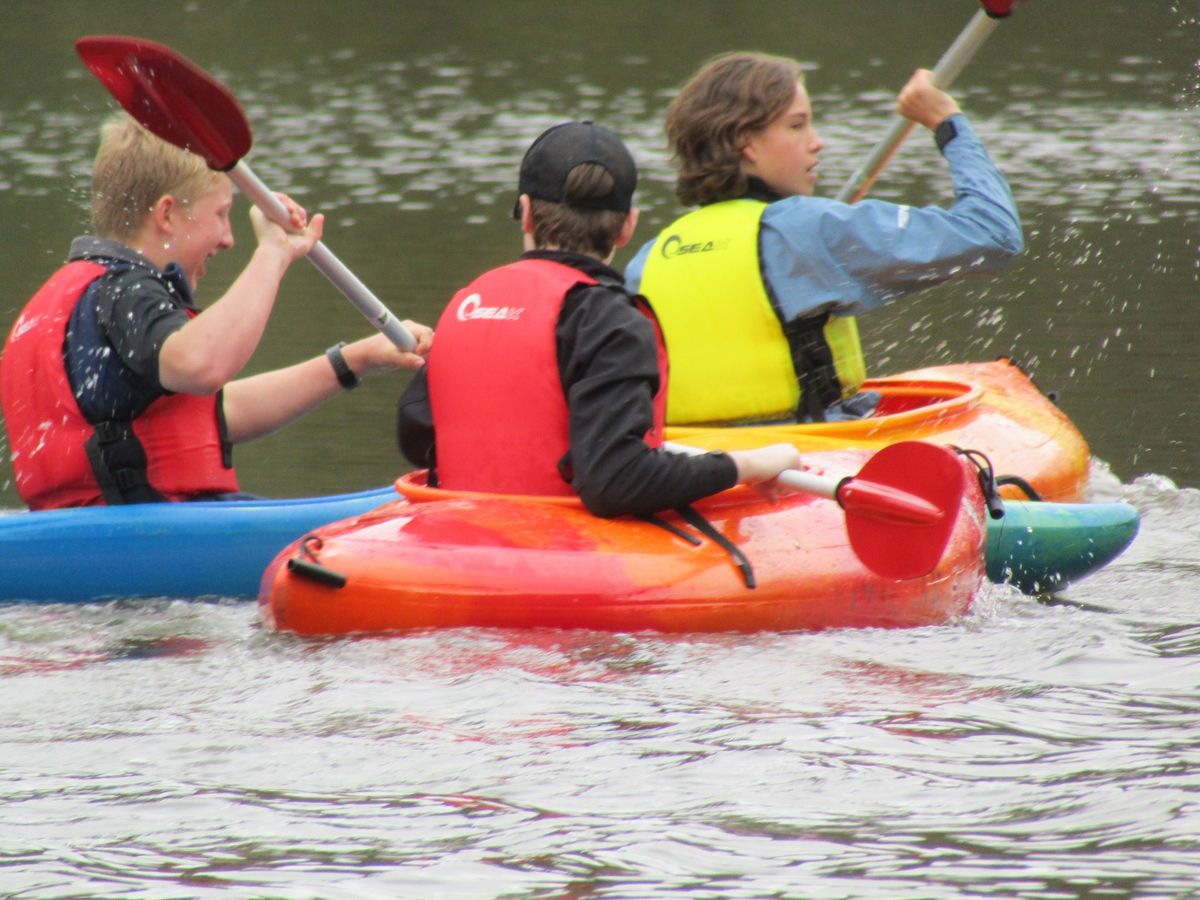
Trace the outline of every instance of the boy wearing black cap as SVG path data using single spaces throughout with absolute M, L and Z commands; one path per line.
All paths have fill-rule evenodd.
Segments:
M 514 217 L 521 222 L 525 251 L 517 262 L 486 272 L 454 296 L 436 327 L 437 340 L 427 362 L 400 399 L 398 443 L 413 464 L 430 468 L 431 480 L 445 488 L 519 494 L 578 495 L 596 515 L 644 514 L 685 505 L 738 483 L 770 483 L 782 470 L 800 465 L 797 451 L 789 445 L 696 456 L 675 455 L 661 449 L 667 360 L 657 323 L 643 300 L 626 292 L 622 276 L 609 266 L 615 249 L 630 242 L 639 214 L 632 204 L 637 168 L 626 147 L 611 131 L 587 121 L 562 123 L 541 134 L 522 160 Z

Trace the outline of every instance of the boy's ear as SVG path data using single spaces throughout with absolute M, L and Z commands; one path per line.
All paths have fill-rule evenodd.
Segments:
M 639 211 L 635 206 L 629 212 L 613 244 L 614 249 L 622 247 L 628 244 L 632 238 L 639 218 Z
M 741 149 L 740 154 L 744 162 L 754 166 L 757 162 L 758 156 L 756 147 L 751 143 L 746 143 Z
M 168 233 L 173 233 L 175 226 L 175 219 L 179 213 L 179 208 L 176 200 L 173 195 L 167 194 L 158 198 L 151 208 L 150 217 L 156 229 Z
M 528 194 L 521 194 L 518 201 L 520 212 L 520 220 L 522 232 L 528 235 L 533 235 L 534 231 L 531 208 L 531 200 Z

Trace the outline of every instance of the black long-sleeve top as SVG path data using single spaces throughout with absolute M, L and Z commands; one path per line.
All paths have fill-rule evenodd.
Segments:
M 687 456 L 649 447 L 643 439 L 653 424 L 653 398 L 659 387 L 656 341 L 652 324 L 633 305 L 619 273 L 594 258 L 574 252 L 535 250 L 524 253 L 522 259 L 546 259 L 569 265 L 598 280 L 598 285 L 578 284 L 565 295 L 555 333 L 559 373 L 568 408 L 569 450 L 559 463 L 559 469 L 591 512 L 603 517 L 648 513 L 679 507 L 735 485 L 736 465 L 726 453 Z M 401 451 L 412 464 L 436 470 L 435 435 L 425 369 L 418 371 L 399 399 L 398 436 Z

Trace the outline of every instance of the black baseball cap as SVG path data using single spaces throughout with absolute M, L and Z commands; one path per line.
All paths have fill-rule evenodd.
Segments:
M 542 133 L 528 149 L 522 161 L 519 178 L 519 194 L 527 194 L 532 198 L 565 204 L 573 207 L 628 212 L 632 206 L 632 198 L 637 182 L 637 168 L 632 156 L 622 141 L 611 131 L 589 120 L 559 124 Z M 612 190 L 604 196 L 581 199 L 564 195 L 564 187 L 570 173 L 575 167 L 585 163 L 599 164 L 612 176 L 614 183 Z M 519 203 L 514 209 L 514 218 L 519 218 Z

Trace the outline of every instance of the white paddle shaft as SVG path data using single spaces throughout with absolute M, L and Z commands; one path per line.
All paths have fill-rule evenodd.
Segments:
M 777 479 L 778 483 L 792 490 L 802 493 L 823 497 L 828 499 L 837 500 L 837 491 L 841 481 L 793 469 L 789 469 L 782 472 Z M 665 441 L 662 448 L 668 451 L 688 455 L 702 455 L 710 451 L 671 441 Z

